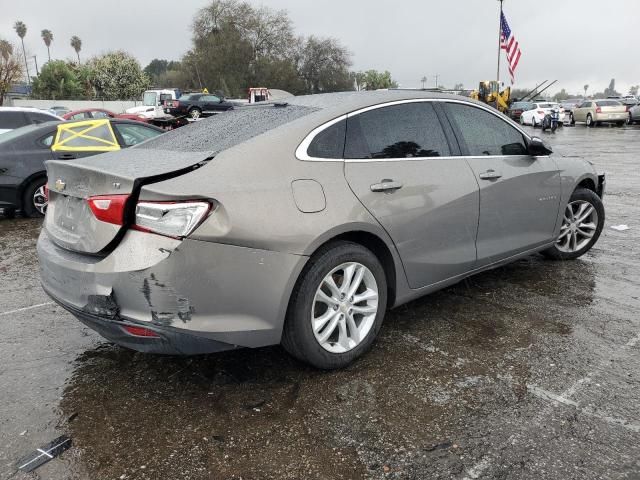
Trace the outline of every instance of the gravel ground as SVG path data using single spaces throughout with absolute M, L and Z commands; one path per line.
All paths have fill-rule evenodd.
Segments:
M 381 478 L 404 479 L 640 479 L 640 171 L 638 167 L 640 128 L 576 127 L 543 136 L 560 153 L 586 156 L 608 174 L 605 230 L 594 250 L 576 262 L 550 262 L 538 255 L 475 277 L 390 312 L 372 352 L 346 370 L 328 373 L 316 371 L 289 358 L 279 347 L 186 358 L 160 357 L 131 352 L 107 343 L 49 300 L 39 286 L 35 244 L 41 221 L 0 217 L 0 479 L 87 479 L 336 479 Z M 29 475 L 15 470 L 16 460 L 63 433 L 73 438 L 73 448 Z M 620 233 L 609 227 L 627 223 L 631 229 Z

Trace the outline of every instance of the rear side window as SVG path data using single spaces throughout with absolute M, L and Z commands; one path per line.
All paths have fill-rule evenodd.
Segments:
M 314 158 L 333 159 L 342 159 L 344 151 L 346 128 L 346 120 L 342 120 L 325 129 L 315 136 L 307 150 L 307 155 Z
M 114 126 L 120 134 L 126 146 L 132 146 L 149 139 L 159 136 L 162 132 L 141 125 L 123 124 L 116 123 Z
M 424 102 L 415 102 L 379 108 L 362 113 L 349 118 L 347 122 L 347 130 L 345 150 L 345 158 L 354 159 L 374 159 L 428 157 L 446 156 L 450 155 L 450 150 L 443 130 L 432 104 Z
M 459 104 L 446 104 L 449 115 L 455 124 L 469 156 L 498 155 L 527 155 L 527 150 L 525 139 L 522 133 L 505 121 L 495 115 L 477 107 Z
M 28 124 L 28 122 L 24 115 L 22 111 L 5 111 L 0 113 L 0 129 L 15 129 L 23 126 Z
M 57 120 L 55 117 L 41 113 L 35 112 L 30 112 L 26 114 L 29 116 L 31 123 L 37 124 L 45 122 L 53 121 Z

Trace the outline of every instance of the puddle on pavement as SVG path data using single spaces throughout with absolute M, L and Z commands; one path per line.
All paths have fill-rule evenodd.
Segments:
M 372 352 L 345 371 L 318 372 L 290 358 L 280 347 L 235 351 L 191 358 L 148 356 L 105 344 L 77 356 L 74 371 L 65 388 L 60 406 L 62 418 L 78 414 L 68 428 L 86 469 L 99 478 L 131 473 L 134 466 L 145 465 L 145 476 L 174 478 L 187 472 L 195 478 L 206 478 L 210 471 L 222 478 L 304 477 L 353 478 L 384 467 L 383 462 L 410 451 L 448 463 L 449 472 L 457 470 L 461 448 L 469 434 L 468 415 L 480 415 L 496 404 L 523 402 L 532 369 L 526 350 L 545 337 L 571 335 L 573 315 L 554 315 L 554 311 L 587 308 L 595 283 L 593 269 L 587 262 L 553 263 L 535 257 L 481 275 L 390 312 Z M 574 295 L 567 295 L 567 280 L 572 292 L 579 291 L 585 300 L 576 303 Z M 530 308 L 538 302 L 545 308 Z

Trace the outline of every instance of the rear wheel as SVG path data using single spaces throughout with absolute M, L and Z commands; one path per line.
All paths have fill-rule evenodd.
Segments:
M 188 111 L 190 117 L 195 120 L 200 118 L 202 111 L 198 108 L 193 108 Z
M 575 119 L 573 113 L 570 113 L 570 125 L 575 125 Z
M 624 126 L 625 122 L 624 121 L 615 122 L 617 123 L 615 124 L 619 127 L 620 127 Z
M 586 118 L 586 125 L 587 127 L 591 127 L 595 126 L 595 122 L 594 124 L 593 119 L 591 115 L 592 114 L 588 114 Z
M 39 178 L 30 183 L 24 191 L 23 200 L 23 205 L 22 209 L 25 215 L 32 218 L 37 218 L 45 215 L 48 204 L 48 199 L 45 186 L 46 186 L 47 178 Z
M 371 251 L 356 243 L 342 241 L 330 244 L 318 252 L 310 259 L 297 284 L 292 295 L 283 331 L 282 346 L 293 356 L 320 369 L 334 369 L 346 366 L 369 349 L 381 327 L 387 304 L 387 285 L 384 270 L 378 259 Z
M 565 209 L 560 233 L 554 246 L 542 252 L 546 256 L 553 259 L 566 260 L 578 258 L 591 249 L 598 239 L 603 229 L 605 217 L 604 207 L 600 198 L 597 194 L 590 190 L 578 187 L 573 193 Z

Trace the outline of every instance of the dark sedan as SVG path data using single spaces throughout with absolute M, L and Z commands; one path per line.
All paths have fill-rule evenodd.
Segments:
M 25 215 L 31 217 L 39 217 L 44 215 L 48 204 L 46 188 L 47 179 L 44 162 L 51 159 L 68 160 L 98 154 L 101 150 L 91 151 L 67 151 L 61 150 L 54 152 L 51 148 L 58 129 L 58 125 L 70 125 L 78 122 L 59 122 L 54 121 L 35 125 L 25 126 L 4 134 L 0 138 L 0 208 L 4 209 L 5 213 L 11 215 L 19 208 Z M 135 121 L 125 120 L 110 120 L 113 134 L 120 148 L 127 148 L 164 133 L 161 129 Z
M 202 116 L 209 116 L 217 113 L 226 111 L 234 108 L 234 104 L 218 96 L 210 94 L 186 94 L 175 100 L 169 100 L 165 101 L 164 109 L 165 113 L 178 117 L 189 116 L 194 119 L 198 119 Z
M 524 111 L 531 110 L 533 107 L 533 103 L 529 102 L 518 101 L 513 103 L 509 108 L 507 112 L 507 115 L 514 120 L 517 121 L 521 118 L 520 117 Z

